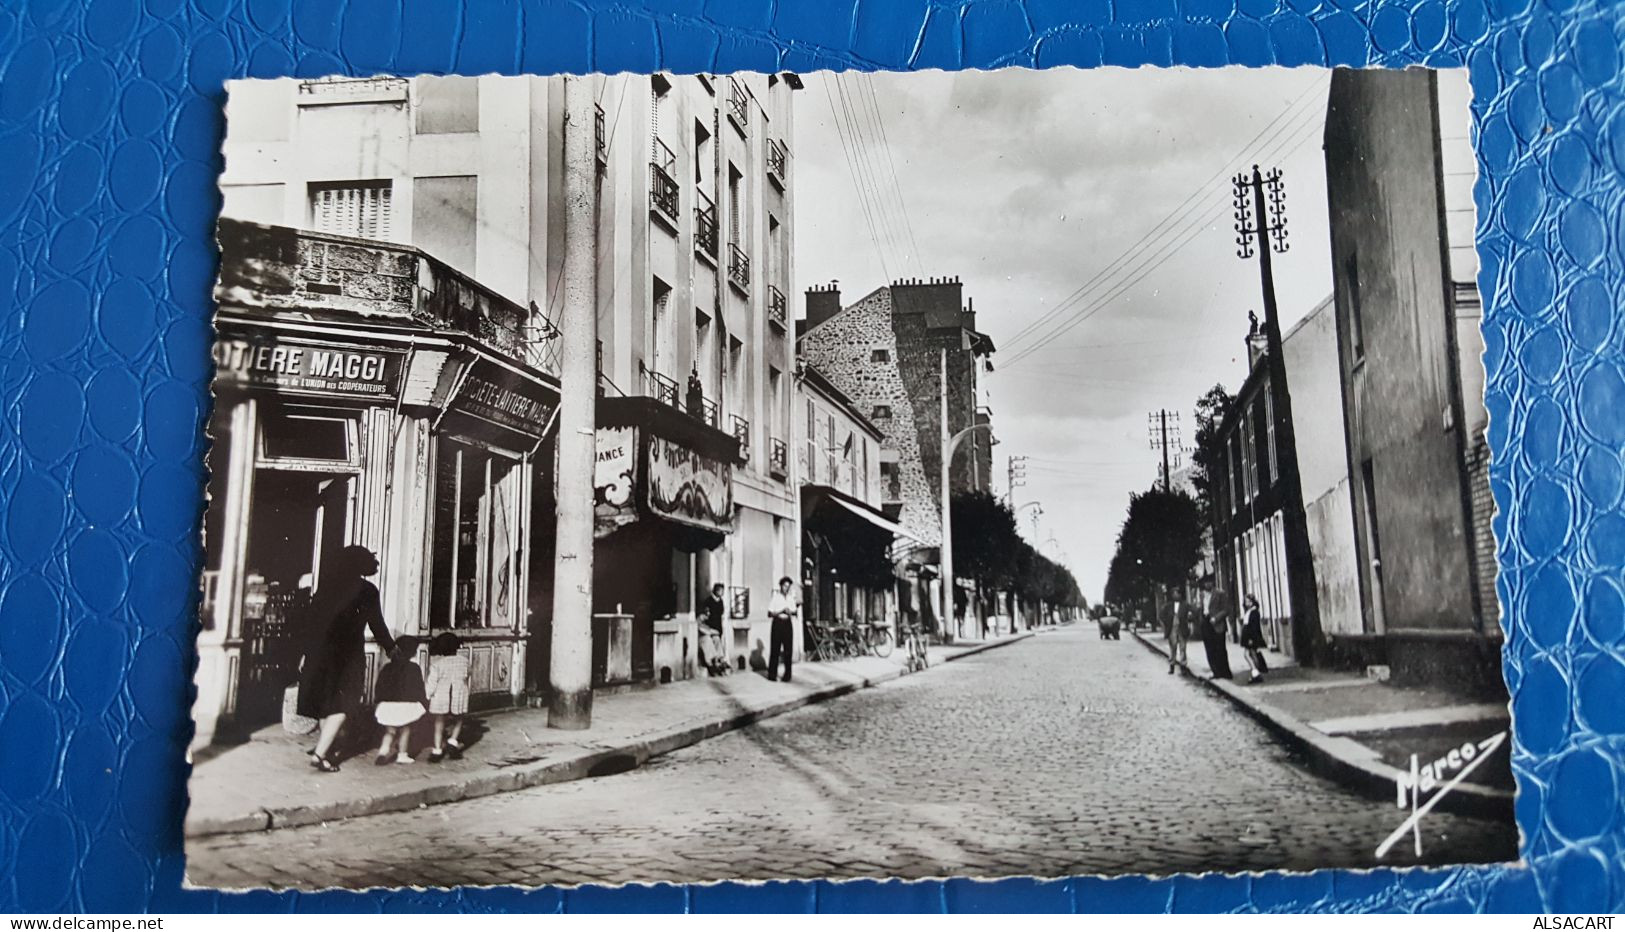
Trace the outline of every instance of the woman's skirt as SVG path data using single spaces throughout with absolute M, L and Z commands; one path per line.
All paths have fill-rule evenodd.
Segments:
M 385 701 L 378 703 L 375 712 L 376 721 L 381 725 L 388 727 L 400 727 L 412 724 L 422 718 L 427 713 L 422 703 L 410 701 Z

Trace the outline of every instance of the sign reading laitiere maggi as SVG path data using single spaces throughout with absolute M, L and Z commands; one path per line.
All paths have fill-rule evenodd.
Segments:
M 398 391 L 404 353 L 399 351 L 374 348 L 285 342 L 270 337 L 228 338 L 222 335 L 216 340 L 213 351 L 217 383 L 278 390 L 292 393 L 392 399 Z

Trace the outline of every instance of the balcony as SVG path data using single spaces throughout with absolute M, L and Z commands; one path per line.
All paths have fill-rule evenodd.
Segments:
M 729 78 L 729 93 L 727 101 L 727 116 L 741 135 L 748 135 L 750 111 L 749 104 L 749 98 L 744 88 L 737 79 Z
M 715 266 L 718 255 L 719 241 L 716 208 L 714 202 L 702 191 L 696 191 L 697 205 L 694 210 L 695 220 L 695 252 Z
M 788 478 L 788 448 L 784 440 L 775 438 L 770 441 L 769 475 L 780 480 Z
M 345 312 L 373 320 L 407 322 L 439 330 L 463 333 L 553 376 L 558 374 L 556 328 L 534 304 L 529 311 L 414 247 L 224 219 L 217 228 L 221 251 L 220 281 L 216 296 L 221 303 L 243 308 L 308 313 L 314 309 Z
M 607 168 L 608 161 L 607 144 L 606 119 L 605 112 L 601 106 L 595 106 L 595 147 L 598 172 L 603 173 Z
M 777 327 L 782 331 L 786 329 L 787 305 L 785 296 L 775 286 L 769 285 L 765 288 L 767 292 L 767 308 L 769 322 Z
M 720 429 L 720 409 L 715 399 L 706 399 L 701 391 L 687 391 L 674 379 L 640 365 L 643 381 L 643 395 L 656 400 L 672 409 L 686 413 L 711 427 Z
M 735 243 L 729 243 L 729 252 L 728 276 L 730 284 L 742 293 L 748 296 L 751 277 L 750 262 L 749 256 Z
M 749 421 L 738 415 L 731 415 L 731 431 L 739 444 L 739 460 L 748 464 L 750 457 L 750 439 L 751 429 Z
M 676 157 L 660 139 L 654 139 L 651 146 L 650 179 L 651 213 L 675 233 L 679 214 L 679 187 L 676 179 Z
M 766 163 L 769 180 L 780 190 L 784 189 L 787 176 L 787 150 L 779 143 L 770 139 L 766 145 Z

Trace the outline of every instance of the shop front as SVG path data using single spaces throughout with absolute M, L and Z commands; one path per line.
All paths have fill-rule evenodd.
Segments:
M 708 553 L 719 547 L 734 529 L 733 467 L 739 455 L 736 438 L 650 398 L 603 398 L 599 401 L 595 480 L 594 635 L 595 687 L 610 687 L 675 681 L 693 677 L 698 667 L 698 611 L 710 586 Z
M 890 555 L 896 541 L 909 539 L 906 531 L 884 513 L 833 487 L 822 485 L 801 486 L 802 546 L 805 577 L 803 601 L 808 619 L 828 623 L 895 622 L 898 610 L 896 569 Z
M 534 453 L 551 424 L 558 389 L 549 379 L 492 353 L 466 334 L 334 320 L 299 319 L 225 306 L 217 319 L 215 405 L 211 428 L 197 708 L 200 741 L 222 732 L 245 732 L 277 720 L 307 644 L 302 605 L 322 583 L 324 567 L 343 546 L 362 545 L 378 557 L 377 585 L 386 623 L 394 633 L 426 636 L 450 629 L 462 636 L 471 661 L 474 702 L 488 705 L 513 701 L 523 680 L 521 643 L 526 623 L 524 556 Z M 368 643 L 368 684 L 380 660 Z

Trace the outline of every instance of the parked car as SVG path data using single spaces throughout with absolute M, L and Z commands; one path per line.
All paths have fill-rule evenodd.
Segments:
M 1121 628 L 1121 621 L 1117 616 L 1108 614 L 1098 620 L 1100 639 L 1109 639 L 1120 640 Z

